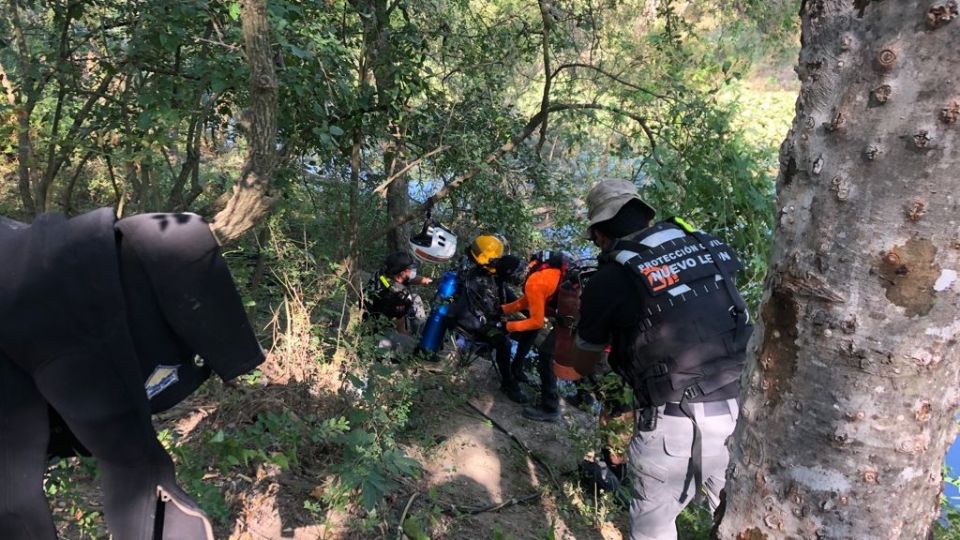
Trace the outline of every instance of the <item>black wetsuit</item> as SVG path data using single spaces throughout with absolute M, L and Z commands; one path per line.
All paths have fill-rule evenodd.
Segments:
M 0 223 L 0 347 L 0 538 L 7 540 L 48 540 L 56 536 L 42 486 L 49 437 L 48 406 L 58 413 L 70 430 L 98 461 L 104 494 L 105 517 L 112 536 L 120 540 L 153 540 L 159 487 L 187 506 L 193 503 L 175 484 L 173 462 L 158 441 L 150 419 L 151 405 L 145 384 L 151 385 L 154 399 L 168 391 L 167 407 L 191 393 L 207 376 L 192 360 L 194 351 L 209 356 L 209 365 L 227 379 L 253 367 L 264 359 L 208 228 L 197 215 L 142 215 L 116 223 L 112 209 L 103 209 L 68 220 L 58 215 L 41 215 L 30 227 L 14 228 Z M 168 365 L 161 378 L 151 378 L 157 365 Z M 142 266 L 137 270 L 127 247 L 133 249 Z

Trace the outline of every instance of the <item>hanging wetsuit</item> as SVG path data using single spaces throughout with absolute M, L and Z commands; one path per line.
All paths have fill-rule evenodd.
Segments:
M 100 465 L 106 522 L 113 538 L 137 540 L 211 537 L 210 525 L 199 509 L 175 483 L 173 462 L 157 440 L 150 418 L 149 393 L 154 398 L 168 391 L 167 407 L 190 393 L 207 375 L 192 361 L 193 351 L 200 352 L 221 376 L 232 377 L 259 363 L 263 357 L 245 317 L 230 278 L 207 227 L 198 216 L 187 214 L 138 216 L 116 226 L 112 209 L 103 209 L 69 220 L 59 215 L 42 215 L 30 227 L 16 228 L 0 224 L 0 253 L 6 261 L 0 270 L 0 472 L 0 539 L 48 540 L 56 536 L 42 487 L 48 437 L 47 406 L 53 408 Z M 122 258 L 116 242 L 124 235 L 140 259 L 142 274 L 134 271 L 129 253 Z M 151 281 L 146 288 L 135 276 Z

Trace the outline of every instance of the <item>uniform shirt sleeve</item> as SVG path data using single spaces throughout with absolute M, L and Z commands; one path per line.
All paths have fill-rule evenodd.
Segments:
M 577 328 L 576 343 L 582 350 L 601 350 L 610 342 L 613 330 L 617 325 L 617 313 L 625 297 L 631 297 L 622 288 L 626 285 L 619 269 L 612 265 L 608 265 L 601 268 L 588 282 L 581 293 L 580 308 L 580 316 Z

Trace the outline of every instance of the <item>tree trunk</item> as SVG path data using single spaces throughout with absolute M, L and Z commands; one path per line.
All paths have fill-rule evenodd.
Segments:
M 405 158 L 405 137 L 406 127 L 400 119 L 405 102 L 399 90 L 396 56 L 390 37 L 390 17 L 397 3 L 390 6 L 386 0 L 353 0 L 353 5 L 360 15 L 363 28 L 365 66 L 369 68 L 375 84 L 378 103 L 388 111 L 386 122 L 387 137 L 383 147 L 384 178 L 390 178 L 399 171 L 404 170 Z M 388 220 L 393 221 L 409 213 L 409 180 L 405 172 L 400 174 L 387 186 L 386 193 Z M 386 240 L 388 251 L 406 249 L 409 237 L 407 227 L 403 224 L 389 231 Z
M 388 214 L 388 219 L 393 220 L 405 215 L 409 212 L 409 179 L 406 173 L 402 173 L 388 186 L 386 195 Z M 394 172 L 403 169 L 404 165 L 402 140 L 392 139 L 389 144 L 392 148 L 384 153 L 385 162 L 390 164 L 386 169 L 386 177 L 392 176 Z M 392 230 L 387 236 L 387 246 L 389 251 L 408 250 L 409 234 L 406 226 L 401 226 Z
M 276 159 L 277 129 L 277 84 L 270 43 L 270 32 L 267 15 L 266 0 L 243 0 L 242 22 L 247 60 L 250 67 L 250 78 L 251 104 L 244 117 L 249 146 L 243 171 L 224 209 L 217 214 L 211 224 L 211 228 L 220 243 L 225 243 L 236 240 L 260 221 L 268 213 L 272 200 L 269 194 L 271 177 Z
M 35 74 L 20 16 L 18 2 L 10 2 L 10 18 L 13 28 L 13 35 L 17 50 L 21 82 L 21 87 L 15 98 L 15 108 L 17 120 L 17 127 L 18 187 L 25 212 L 32 215 L 38 213 L 31 189 L 32 183 L 33 149 L 30 128 L 30 120 L 35 102 Z
M 960 332 L 960 286 L 955 282 L 960 265 L 957 208 L 960 186 L 957 118 L 960 114 L 960 24 L 956 0 L 876 2 L 867 1 L 806 0 L 801 8 L 802 46 L 797 71 L 802 82 L 795 121 L 781 149 L 781 171 L 778 180 L 778 219 L 765 297 L 744 380 L 742 415 L 733 439 L 725 512 L 718 533 L 726 539 L 807 538 L 925 538 L 939 511 L 942 459 L 955 434 L 960 362 L 955 344 Z

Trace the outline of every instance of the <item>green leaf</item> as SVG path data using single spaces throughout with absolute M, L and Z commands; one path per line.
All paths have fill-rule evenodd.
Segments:
M 409 517 L 404 522 L 402 527 L 404 534 L 413 540 L 430 540 L 430 538 L 424 531 L 422 525 L 417 517 Z
M 239 20 L 241 12 L 241 6 L 239 2 L 237 2 L 230 5 L 228 9 L 228 13 L 231 19 L 235 21 Z
M 310 59 L 314 57 L 313 53 L 309 51 L 291 44 L 290 49 L 291 53 L 295 56 L 302 59 Z
M 329 128 L 329 133 L 335 137 L 339 137 L 343 135 L 344 135 L 344 130 L 339 127 L 335 125 L 331 125 Z

